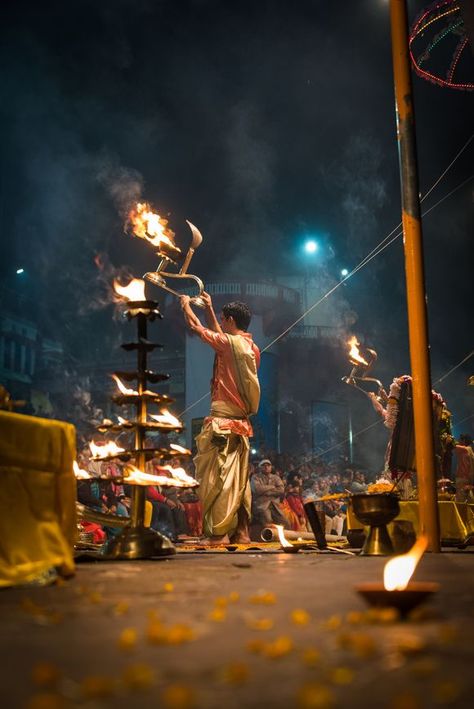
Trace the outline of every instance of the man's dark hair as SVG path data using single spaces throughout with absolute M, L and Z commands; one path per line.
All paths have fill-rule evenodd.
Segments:
M 233 317 L 237 328 L 246 332 L 251 320 L 251 313 L 247 304 L 239 301 L 234 301 L 223 306 L 222 311 L 225 318 Z

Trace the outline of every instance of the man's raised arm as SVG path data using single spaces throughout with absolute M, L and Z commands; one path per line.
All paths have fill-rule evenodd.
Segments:
M 201 294 L 201 298 L 205 305 L 206 309 L 205 311 L 206 321 L 208 325 L 208 328 L 220 334 L 223 332 L 215 314 L 213 307 L 211 296 L 208 293 L 204 292 Z
M 202 324 L 192 309 L 190 303 L 190 297 L 186 295 L 180 296 L 180 301 L 186 325 L 193 332 L 200 333 L 204 329 Z

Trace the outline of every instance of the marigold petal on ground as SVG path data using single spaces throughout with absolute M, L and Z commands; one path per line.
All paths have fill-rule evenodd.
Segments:
M 166 709 L 191 709 L 196 706 L 196 695 L 193 689 L 184 685 L 173 684 L 165 688 L 161 694 L 161 702 Z
M 290 653 L 293 649 L 293 643 L 292 639 L 288 636 L 280 636 L 272 642 L 265 644 L 263 650 L 262 654 L 266 657 L 272 659 L 277 659 L 281 657 L 285 656 Z
M 26 705 L 26 709 L 65 709 L 68 705 L 67 701 L 61 696 L 54 693 L 42 692 L 32 696 L 28 701 Z
M 251 653 L 258 654 L 262 654 L 265 647 L 265 642 L 260 639 L 252 639 L 246 643 L 246 650 Z
M 327 630 L 336 630 L 340 628 L 342 624 L 342 619 L 340 615 L 335 614 L 326 619 L 323 623 L 323 628 Z
M 244 684 L 248 680 L 250 673 L 249 668 L 247 664 L 242 662 L 234 662 L 223 668 L 221 676 L 224 682 L 233 685 L 237 685 Z
M 274 624 L 273 619 L 267 618 L 247 618 L 245 621 L 247 627 L 253 630 L 267 631 L 273 628 Z
M 135 628 L 125 628 L 120 634 L 118 641 L 118 645 L 121 650 L 126 651 L 130 651 L 135 649 L 137 644 L 138 636 L 137 632 Z
M 174 584 L 170 582 L 168 582 L 163 585 L 163 589 L 162 590 L 166 593 L 172 593 L 174 590 Z
M 85 676 L 81 683 L 81 690 L 82 696 L 86 699 L 104 699 L 113 695 L 115 690 L 115 683 L 114 679 L 108 676 L 98 675 Z
M 249 602 L 253 604 L 270 605 L 274 605 L 277 599 L 275 594 L 272 592 L 267 592 L 263 591 L 253 595 L 249 597 Z
M 299 609 L 293 609 L 290 615 L 290 619 L 295 625 L 302 626 L 308 625 L 311 619 L 310 615 L 306 610 L 297 608 Z
M 57 685 L 57 683 L 61 676 L 61 672 L 59 668 L 51 662 L 43 661 L 44 662 L 39 662 L 34 665 L 31 672 L 31 677 L 34 684 L 39 687 L 47 688 L 51 688 Z
M 156 679 L 154 670 L 150 665 L 139 663 L 131 665 L 124 668 L 122 675 L 123 682 L 126 687 L 133 690 L 142 690 L 147 689 L 153 685 Z
M 303 663 L 308 667 L 315 667 L 320 663 L 321 659 L 321 652 L 316 648 L 312 647 L 308 647 L 303 650 L 301 657 Z
M 335 698 L 331 689 L 320 683 L 309 683 L 300 688 L 297 695 L 297 706 L 301 709 L 332 709 L 335 705 Z
M 346 667 L 337 667 L 330 670 L 329 674 L 329 678 L 331 682 L 337 685 L 347 685 L 352 683 L 354 679 L 355 675 L 355 671 L 353 669 Z
M 229 602 L 233 603 L 237 603 L 240 599 L 240 595 L 238 592 L 234 591 L 231 591 L 229 595 Z
M 216 622 L 222 622 L 227 619 L 226 618 L 227 616 L 226 609 L 221 607 L 216 607 L 209 613 L 208 618 L 210 620 Z
M 114 605 L 112 610 L 115 615 L 120 616 L 124 615 L 128 612 L 130 608 L 130 604 L 126 601 L 120 601 Z

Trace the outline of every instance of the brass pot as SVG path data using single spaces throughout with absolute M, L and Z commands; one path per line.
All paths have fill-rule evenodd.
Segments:
M 387 530 L 386 525 L 392 521 L 399 513 L 399 499 L 397 495 L 392 493 L 381 493 L 377 494 L 359 493 L 352 496 L 351 500 L 354 513 L 358 520 L 364 525 L 371 528 L 361 551 L 361 555 L 373 555 L 378 556 L 393 555 L 394 551 L 393 545 Z

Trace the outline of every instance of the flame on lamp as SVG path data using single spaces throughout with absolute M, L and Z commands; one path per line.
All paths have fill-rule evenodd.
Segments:
M 191 455 L 191 451 L 179 445 L 174 443 L 170 443 L 170 448 L 179 453 L 180 453 L 184 455 Z
M 132 226 L 133 233 L 138 237 L 148 240 L 151 244 L 159 249 L 162 244 L 166 244 L 176 250 L 181 251 L 175 245 L 173 241 L 174 234 L 171 230 L 167 228 L 167 221 L 152 211 L 148 203 L 137 203 L 136 207 L 129 212 L 129 220 Z
M 88 444 L 92 454 L 96 458 L 101 458 L 116 455 L 120 453 L 124 452 L 125 449 L 117 446 L 115 442 L 111 441 L 104 444 L 96 444 L 92 441 Z
M 166 409 L 162 409 L 160 415 L 149 414 L 150 416 L 158 422 L 158 423 L 172 427 L 177 427 L 181 428 L 182 425 L 179 419 L 174 416 Z
M 361 364 L 368 365 L 368 362 L 361 356 L 358 348 L 360 344 L 357 339 L 356 336 L 352 336 L 347 343 L 349 347 L 349 358 L 352 363 L 357 364 Z
M 165 474 L 161 475 L 151 474 L 145 473 L 132 465 L 126 467 L 124 474 L 124 481 L 144 485 L 159 485 L 177 487 L 186 487 L 195 486 L 198 484 L 195 479 L 187 475 L 183 469 L 179 468 L 173 469 L 170 465 L 160 469 L 171 472 L 171 477 Z
M 132 389 L 125 387 L 121 380 L 120 381 L 119 377 L 112 373 L 112 377 L 116 383 L 121 393 L 125 395 L 131 395 L 135 396 L 138 395 L 138 392 Z
M 286 547 L 288 548 L 293 546 L 285 537 L 284 533 L 284 529 L 282 525 L 275 525 L 276 528 L 278 533 L 279 540 L 281 544 L 282 547 Z
M 387 562 L 384 568 L 384 586 L 387 591 L 399 590 L 404 590 L 407 586 L 420 560 L 428 545 L 428 538 L 422 534 L 410 550 L 405 554 L 397 556 Z
M 91 475 L 86 471 L 80 468 L 76 460 L 74 460 L 73 465 L 73 469 L 76 479 L 90 479 Z
M 114 279 L 113 286 L 115 292 L 120 296 L 130 301 L 146 301 L 145 290 L 145 280 L 133 278 L 128 284 L 127 286 L 121 286 L 117 279 Z

